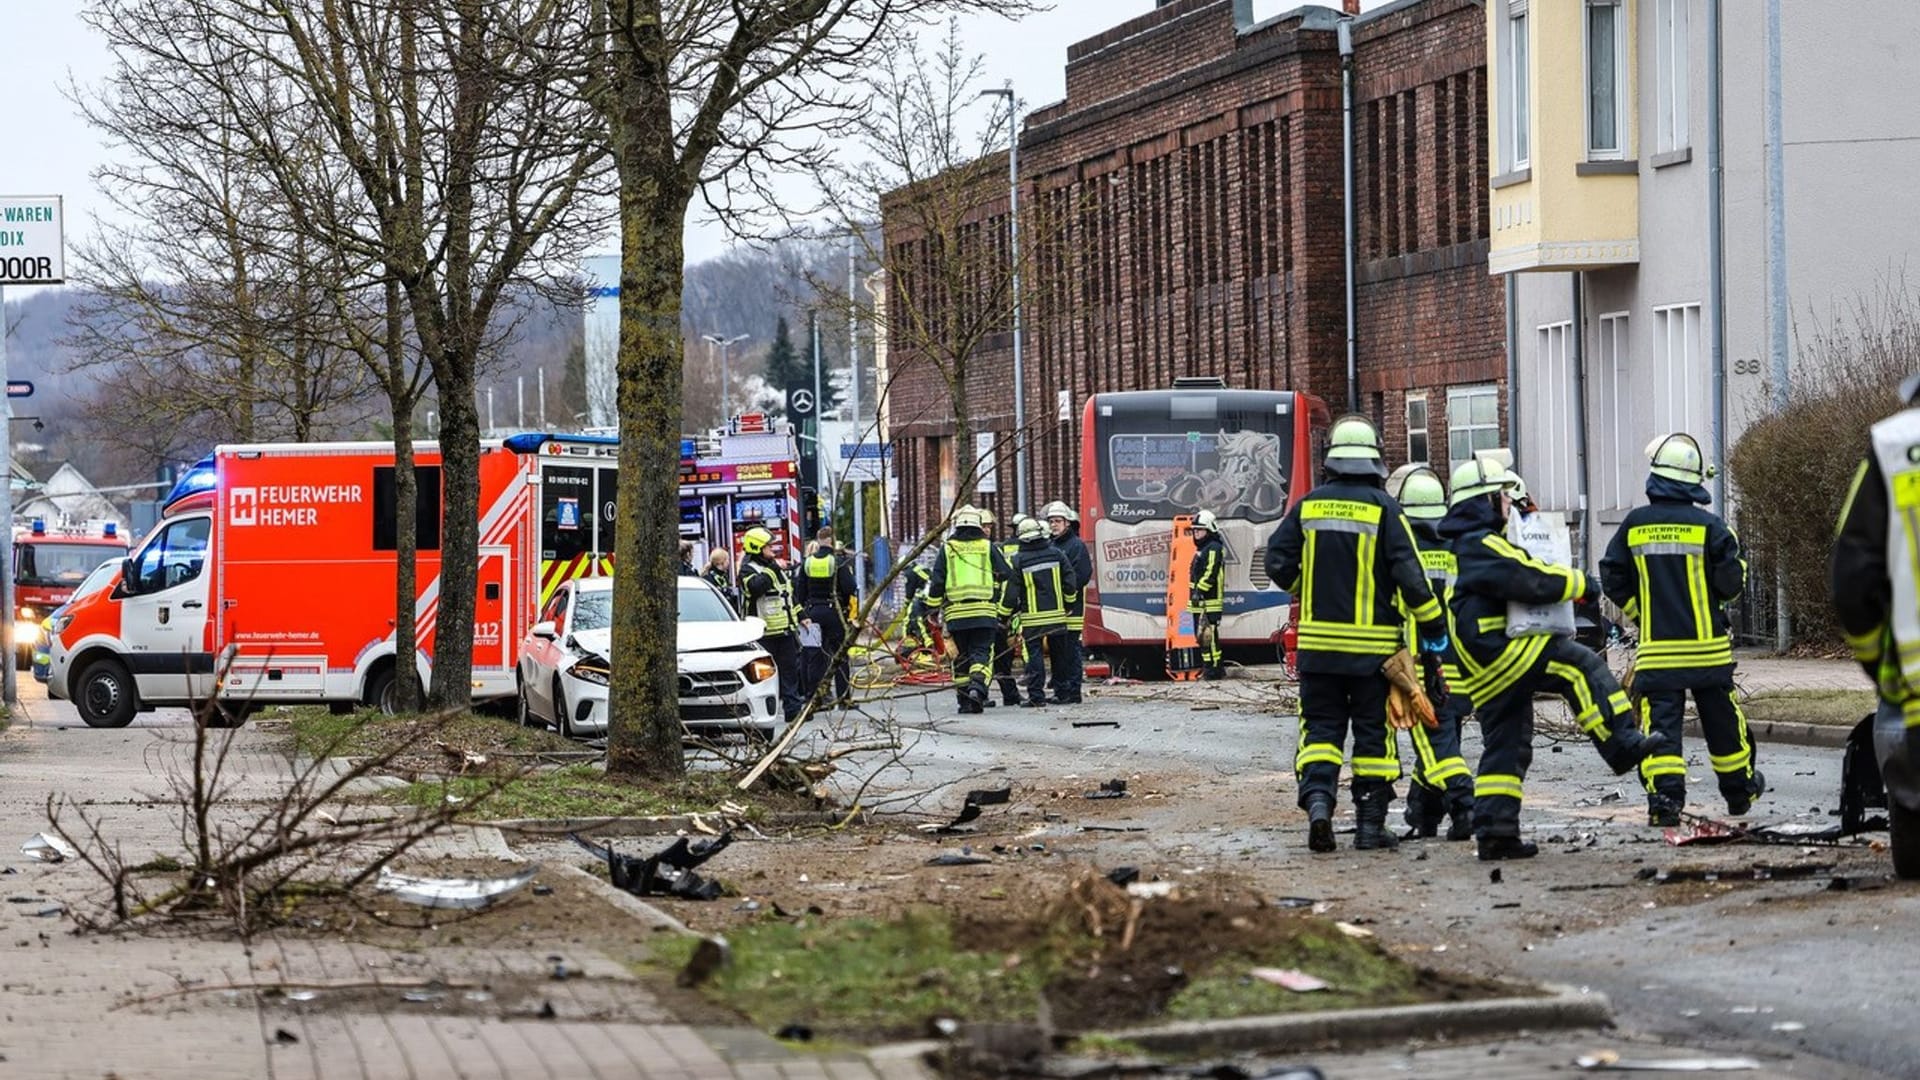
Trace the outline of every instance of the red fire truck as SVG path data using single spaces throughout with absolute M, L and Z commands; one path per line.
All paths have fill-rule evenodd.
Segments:
M 218 700 L 235 721 L 254 706 L 275 703 L 370 703 L 390 708 L 396 657 L 393 602 L 397 572 L 393 451 L 389 443 L 221 446 L 175 487 L 161 521 L 112 586 L 74 602 L 51 627 L 49 696 L 73 701 L 83 720 L 96 727 L 123 726 L 140 710 Z M 518 647 L 542 601 L 561 581 L 610 573 L 615 542 L 617 442 L 609 437 L 533 433 L 481 444 L 479 558 L 474 605 L 473 696 L 482 699 L 513 696 Z M 418 574 L 416 671 L 430 679 L 441 591 L 441 456 L 437 443 L 416 445 Z M 792 462 L 722 461 L 700 498 L 745 498 L 759 470 L 792 476 Z M 797 513 L 797 490 L 780 497 L 779 514 Z M 696 458 L 697 472 L 713 471 L 712 458 Z M 797 520 L 788 532 L 797 555 Z
M 31 659 L 33 644 L 39 633 L 41 620 L 70 599 L 75 589 L 101 562 L 114 558 L 125 558 L 128 548 L 114 521 L 94 525 L 49 527 L 44 519 L 35 519 L 28 525 L 14 529 L 14 582 L 16 665 L 24 668 Z

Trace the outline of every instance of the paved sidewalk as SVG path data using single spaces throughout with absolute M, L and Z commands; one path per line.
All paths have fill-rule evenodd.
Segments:
M 1870 691 L 1874 688 L 1857 663 L 1848 660 L 1784 658 L 1765 653 L 1741 650 L 1736 652 L 1738 684 L 1749 694 L 1794 690 L 1853 690 Z

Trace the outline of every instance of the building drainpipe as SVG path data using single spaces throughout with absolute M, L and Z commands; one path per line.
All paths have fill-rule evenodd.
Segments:
M 1510 272 L 1504 275 L 1505 297 L 1505 331 L 1508 419 L 1508 445 L 1514 461 L 1514 471 L 1524 474 L 1521 447 L 1521 411 L 1519 407 L 1519 366 L 1517 354 L 1518 337 L 1517 290 L 1517 275 Z
M 1354 54 L 1351 32 L 1352 19 L 1342 19 L 1337 25 L 1337 40 L 1342 69 L 1343 123 L 1343 171 L 1347 409 L 1351 414 L 1359 411 L 1357 363 L 1356 229 L 1353 104 Z
M 1767 258 L 1769 274 L 1769 343 L 1775 410 L 1784 410 L 1789 400 L 1790 376 L 1788 349 L 1788 286 L 1784 199 L 1782 16 L 1780 0 L 1768 0 L 1765 15 L 1766 61 L 1765 97 L 1766 145 Z M 1777 649 L 1784 653 L 1792 641 L 1791 620 L 1787 604 L 1786 567 L 1776 565 Z
M 1725 323 L 1724 178 L 1722 156 L 1722 96 L 1721 0 L 1707 0 L 1707 122 L 1708 208 L 1709 304 L 1711 309 L 1710 352 L 1713 418 L 1713 459 L 1721 469 L 1712 482 L 1715 507 L 1723 514 L 1727 514 L 1725 470 L 1727 459 L 1726 428 L 1726 346 Z
M 1575 271 L 1572 277 L 1572 325 L 1570 329 L 1573 376 L 1573 405 L 1575 421 L 1576 463 L 1578 479 L 1577 502 L 1581 532 L 1581 565 L 1590 569 L 1593 565 L 1593 527 L 1588 475 L 1588 421 L 1587 417 L 1584 354 L 1585 307 L 1584 300 L 1585 271 Z

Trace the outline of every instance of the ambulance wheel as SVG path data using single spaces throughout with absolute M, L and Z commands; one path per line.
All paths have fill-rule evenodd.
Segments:
M 120 728 L 129 725 L 138 710 L 137 688 L 126 666 L 116 659 L 104 658 L 89 664 L 77 681 L 72 694 L 77 711 L 88 726 L 98 728 Z
M 376 709 L 384 716 L 392 716 L 396 714 L 396 681 L 394 669 L 388 667 L 377 672 L 369 678 L 366 688 L 365 700 L 368 705 Z
M 1911 810 L 1902 805 L 1898 799 L 1890 796 L 1888 802 L 1890 833 L 1890 845 L 1896 876 L 1902 879 L 1911 880 L 1920 879 L 1920 811 Z

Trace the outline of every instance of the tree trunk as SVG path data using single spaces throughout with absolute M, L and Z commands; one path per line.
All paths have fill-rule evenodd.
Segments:
M 475 404 L 472 360 L 435 364 L 441 407 L 440 441 L 444 506 L 438 612 L 435 624 L 430 708 L 463 709 L 471 705 L 473 621 L 478 574 L 479 470 L 480 426 Z
M 619 512 L 623 521 L 651 523 L 647 528 L 622 528 L 617 535 L 613 643 L 614 663 L 607 764 L 610 774 L 678 777 L 686 771 L 677 697 L 677 568 L 682 349 L 679 328 L 684 268 L 682 234 L 687 198 L 676 196 L 671 160 L 648 167 L 645 147 L 627 139 L 619 162 L 622 251 L 619 346 L 616 361 L 621 438 L 618 489 Z
M 394 699 L 397 713 L 415 712 L 420 706 L 415 619 L 418 590 L 417 557 L 417 481 L 412 444 L 415 389 L 406 367 L 405 330 L 398 285 L 390 281 L 386 287 L 385 380 L 392 415 L 395 456 L 396 542 L 395 640 L 396 656 Z

